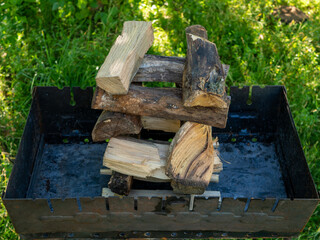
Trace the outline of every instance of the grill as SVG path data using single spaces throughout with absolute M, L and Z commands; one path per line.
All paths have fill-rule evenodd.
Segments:
M 219 183 L 210 183 L 205 195 L 193 197 L 173 195 L 169 183 L 153 183 L 134 180 L 133 189 L 129 196 L 121 198 L 108 193 L 102 198 L 102 189 L 107 187 L 108 176 L 100 175 L 102 159 L 107 143 L 92 143 L 90 135 L 94 125 L 101 111 L 91 109 L 90 105 L 94 89 L 42 87 L 35 87 L 33 94 L 33 101 L 7 188 L 2 198 L 16 231 L 23 239 L 78 238 L 187 238 L 203 238 L 288 237 L 297 236 L 304 227 L 319 202 L 319 197 L 316 191 L 294 124 L 287 101 L 285 88 L 281 86 L 269 86 L 262 88 L 255 86 L 242 88 L 230 87 L 231 101 L 227 127 L 223 129 L 213 128 L 214 137 L 218 135 L 220 156 L 224 164 Z M 160 140 L 167 140 L 175 136 L 170 133 L 143 130 L 140 138 Z

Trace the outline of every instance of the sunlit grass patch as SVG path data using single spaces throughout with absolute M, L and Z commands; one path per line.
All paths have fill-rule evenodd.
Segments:
M 4 1 L 0 5 L 1 22 L 0 27 L 0 158 L 1 184 L 2 191 L 7 183 L 15 156 L 31 102 L 31 94 L 33 86 L 79 86 L 83 88 L 95 85 L 95 76 L 116 37 L 120 34 L 124 20 L 141 20 L 152 21 L 155 39 L 149 53 L 153 54 L 185 57 L 186 52 L 185 27 L 194 24 L 201 24 L 207 29 L 209 40 L 216 43 L 222 62 L 231 65 L 230 71 L 226 81 L 228 86 L 261 85 L 286 85 L 290 106 L 310 169 L 317 187 L 320 191 L 320 142 L 320 55 L 320 1 L 301 1 L 297 0 L 279 1 L 264 0 L 260 1 L 229 0 L 207 1 L 148 1 L 144 0 L 116 1 L 91 0 L 71 1 L 46 1 L 39 0 L 35 1 Z M 292 23 L 287 25 L 271 16 L 273 9 L 281 4 L 295 5 L 310 16 L 309 20 L 304 23 Z M 320 212 L 318 208 L 299 239 L 319 239 Z M 17 239 L 2 203 L 0 209 L 0 239 Z

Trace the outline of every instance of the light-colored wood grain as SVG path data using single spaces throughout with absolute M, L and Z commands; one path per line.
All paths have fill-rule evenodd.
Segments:
M 104 141 L 107 139 L 121 135 L 139 134 L 142 128 L 141 122 L 140 120 L 140 116 L 131 115 L 122 113 L 118 113 L 107 111 L 103 111 L 99 117 L 96 123 L 92 132 L 92 138 L 94 142 L 100 141 Z
M 176 192 L 188 194 L 199 194 L 204 192 L 210 181 L 213 171 L 215 158 L 212 137 L 212 131 L 210 126 L 191 122 L 185 122 L 176 134 L 170 146 L 166 168 L 166 174 L 173 180 L 171 185 Z
M 105 152 L 103 161 L 103 165 L 115 171 L 128 175 L 147 179 L 150 178 L 165 180 L 169 179 L 165 174 L 165 168 L 169 145 L 170 144 L 163 144 L 155 143 L 148 141 L 144 140 L 140 140 L 128 137 L 116 137 L 110 139 L 107 148 Z
M 161 118 L 154 117 L 148 116 L 141 116 L 141 122 L 144 129 L 153 130 L 161 130 L 167 132 L 176 132 L 179 130 L 181 123 L 181 121 L 179 120 L 173 120 Z
M 103 64 L 99 70 L 96 79 L 97 86 L 103 89 L 110 94 L 114 95 L 119 94 L 127 94 L 130 84 L 142 61 L 145 54 L 151 46 L 153 42 L 153 31 L 151 22 L 135 21 L 128 21 L 124 23 L 121 35 L 117 38 Z

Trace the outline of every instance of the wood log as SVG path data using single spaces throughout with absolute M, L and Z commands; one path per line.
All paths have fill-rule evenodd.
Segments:
M 185 65 L 186 58 L 178 57 L 160 56 L 154 55 L 148 55 L 146 54 L 140 67 L 133 79 L 132 82 L 173 82 L 177 84 L 182 84 L 183 73 Z M 222 64 L 226 77 L 229 70 L 229 65 Z
M 113 192 L 117 194 L 122 195 L 128 196 L 130 192 L 133 180 L 132 176 L 130 176 L 116 172 L 113 171 L 110 179 L 108 184 L 108 188 Z
M 123 29 L 121 35 L 116 40 L 104 62 L 98 72 L 96 79 L 97 86 L 98 86 L 111 94 L 127 94 L 130 84 L 142 61 L 145 54 L 151 46 L 153 42 L 153 31 L 151 22 L 135 21 L 128 21 L 124 23 Z
M 133 177 L 133 179 L 140 180 L 140 181 L 157 182 L 171 182 L 171 180 L 170 178 L 166 179 L 160 179 L 150 178 L 152 177 L 145 178 Z M 100 174 L 103 175 L 112 175 L 113 171 L 110 169 L 109 169 L 103 168 L 105 169 L 100 169 Z M 219 182 L 219 174 L 215 173 L 211 176 L 210 182 L 214 182 L 217 183 Z M 163 171 L 165 167 L 164 165 L 163 169 Z
M 166 174 L 173 180 L 171 184 L 174 190 L 174 192 L 188 194 L 200 194 L 204 192 L 209 183 L 213 172 L 214 162 L 214 153 L 211 127 L 206 125 L 189 122 L 185 122 L 176 134 L 170 146 L 166 168 Z
M 103 111 L 97 121 L 92 132 L 92 138 L 94 142 L 101 141 L 117 136 L 122 135 L 135 134 L 139 134 L 141 130 L 142 126 L 139 116 L 132 115 L 128 114 L 118 113 L 107 111 Z
M 161 144 L 143 140 L 136 139 L 128 137 L 114 137 L 116 138 L 111 138 L 106 149 L 103 160 L 103 165 L 111 169 L 120 173 L 128 175 L 145 179 L 147 182 L 149 178 L 153 179 L 166 180 L 170 179 L 165 175 L 165 168 L 167 157 L 169 145 L 168 143 L 164 142 Z
M 167 132 L 177 132 L 179 129 L 181 125 L 181 121 L 179 120 L 173 120 L 161 118 L 152 117 L 148 116 L 141 116 L 141 122 L 144 129 L 153 130 L 159 130 Z
M 192 107 L 192 108 L 183 106 L 181 89 L 175 88 L 150 88 L 131 85 L 127 95 L 116 95 L 112 96 L 108 94 L 99 87 L 96 88 L 92 103 L 92 109 L 102 109 L 116 112 L 120 112 L 134 115 L 151 116 L 160 118 L 173 119 L 184 121 L 189 121 L 206 124 L 212 126 L 220 128 L 225 128 L 227 120 L 228 108 L 206 107 Z
M 226 108 L 229 106 L 229 99 L 227 96 L 225 89 L 225 73 L 219 57 L 216 45 L 207 40 L 205 29 L 201 25 L 193 26 L 186 29 L 187 45 L 187 61 L 183 76 L 183 98 L 184 106 L 190 107 L 199 106 L 211 107 Z
M 144 59 L 132 81 L 133 82 L 171 82 L 182 83 L 182 75 L 184 68 L 185 62 L 185 58 L 177 57 L 158 56 L 154 55 L 145 55 Z

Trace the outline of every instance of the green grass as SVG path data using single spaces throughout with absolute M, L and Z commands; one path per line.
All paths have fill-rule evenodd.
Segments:
M 0 3 L 1 22 L 0 27 L 0 128 L 1 190 L 5 189 L 8 179 L 31 102 L 31 91 L 33 86 L 94 86 L 97 69 L 103 62 L 113 42 L 120 32 L 124 21 L 129 20 L 152 20 L 155 33 L 155 41 L 149 53 L 162 55 L 185 56 L 186 44 L 184 29 L 189 25 L 201 23 L 208 31 L 209 40 L 216 43 L 223 62 L 231 65 L 227 81 L 228 86 L 261 85 L 286 85 L 290 105 L 301 141 L 315 182 L 320 190 L 320 75 L 319 57 L 320 51 L 320 1 L 273 1 L 269 0 L 259 1 L 232 0 L 188 1 L 132 1 L 80 0 L 76 1 L 60 0 L 41 1 L 37 0 L 12 0 Z M 294 5 L 310 15 L 310 20 L 302 24 L 284 24 L 270 16 L 273 8 L 282 4 Z M 320 239 L 320 208 L 318 208 L 299 239 Z M 0 239 L 18 239 L 2 203 L 0 207 Z

